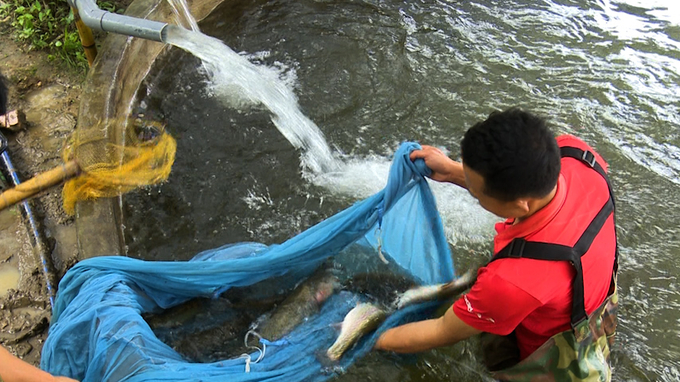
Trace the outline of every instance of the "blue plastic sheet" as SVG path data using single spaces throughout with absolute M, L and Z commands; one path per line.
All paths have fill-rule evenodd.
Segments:
M 341 370 L 370 351 L 378 335 L 391 327 L 428 316 L 436 306 L 431 303 L 414 306 L 391 314 L 375 333 L 364 338 L 331 369 L 317 357 L 332 345 L 339 333 L 329 324 L 341 322 L 347 313 L 362 297 L 344 290 L 330 297 L 319 312 L 284 337 L 283 346 L 268 346 L 264 359 L 257 363 L 250 363 L 247 371 L 245 358 L 234 358 L 212 363 L 191 363 L 155 336 L 142 314 L 172 307 L 196 297 L 214 297 L 230 288 L 246 286 L 301 269 L 312 269 L 353 243 L 368 243 L 377 254 L 378 245 L 385 257 L 424 284 L 447 282 L 454 278 L 454 266 L 433 196 L 425 179 L 429 171 L 422 161 L 411 162 L 409 152 L 420 147 L 415 143 L 403 143 L 395 154 L 387 185 L 383 190 L 310 228 L 282 244 L 268 246 L 256 243 L 238 243 L 203 252 L 188 262 L 152 262 L 117 256 L 92 258 L 82 261 L 68 271 L 60 283 L 48 337 L 43 348 L 41 368 L 56 375 L 65 375 L 85 382 L 115 381 L 323 381 L 333 376 L 334 370 Z M 252 360 L 259 356 L 253 352 Z

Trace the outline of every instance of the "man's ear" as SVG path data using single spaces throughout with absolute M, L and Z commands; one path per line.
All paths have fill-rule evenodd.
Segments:
M 517 199 L 513 202 L 514 206 L 517 210 L 517 211 L 522 213 L 520 216 L 526 215 L 530 210 L 530 199 L 526 198 L 521 198 Z

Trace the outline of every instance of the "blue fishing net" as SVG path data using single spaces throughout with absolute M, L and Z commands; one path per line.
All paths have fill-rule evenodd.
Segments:
M 203 252 L 188 262 L 144 261 L 120 256 L 92 258 L 82 261 L 69 270 L 60 283 L 48 337 L 43 348 L 41 368 L 56 375 L 64 375 L 83 381 L 324 381 L 370 351 L 379 334 L 391 327 L 431 315 L 437 303 L 420 304 L 392 313 L 374 333 L 363 338 L 336 363 L 329 365 L 320 357 L 336 340 L 339 331 L 330 324 L 341 322 L 345 315 L 364 297 L 344 290 L 331 296 L 322 306 L 319 313 L 309 318 L 278 342 L 267 347 L 264 356 L 260 352 L 210 363 L 191 363 L 156 336 L 142 315 L 175 306 L 197 297 L 215 298 L 231 288 L 251 286 L 264 280 L 313 269 L 350 246 L 366 248 L 378 259 L 378 249 L 390 263 L 413 277 L 418 283 L 425 284 L 448 282 L 454 278 L 454 266 L 433 196 L 424 177 L 430 172 L 422 161 L 409 161 L 409 152 L 420 147 L 414 143 L 403 143 L 395 154 L 387 185 L 383 190 L 310 228 L 281 244 L 268 246 L 257 243 L 238 243 Z

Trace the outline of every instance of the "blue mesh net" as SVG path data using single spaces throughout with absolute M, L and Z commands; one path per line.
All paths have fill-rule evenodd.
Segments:
M 319 312 L 306 320 L 276 344 L 267 346 L 264 357 L 253 363 L 261 354 L 255 351 L 248 357 L 234 357 L 210 363 L 192 363 L 159 339 L 141 315 L 172 307 L 197 297 L 215 298 L 231 288 L 251 286 L 263 280 L 312 270 L 330 257 L 337 256 L 348 247 L 364 248 L 375 260 L 379 249 L 393 267 L 409 274 L 420 284 L 448 282 L 454 278 L 454 266 L 433 196 L 424 177 L 430 172 L 422 161 L 409 161 L 409 152 L 420 147 L 415 143 L 403 143 L 395 154 L 387 184 L 383 190 L 310 228 L 281 244 L 268 246 L 257 243 L 238 243 L 203 252 L 188 262 L 152 262 L 117 256 L 92 258 L 82 261 L 68 271 L 60 283 L 48 337 L 43 348 L 41 367 L 47 371 L 85 381 L 321 381 L 329 378 L 371 350 L 379 334 L 391 327 L 431 315 L 437 303 L 418 304 L 392 313 L 376 331 L 364 337 L 335 364 L 329 366 L 318 356 L 331 346 L 339 333 L 332 324 L 341 322 L 345 315 L 365 296 L 345 290 L 332 295 L 322 306 Z

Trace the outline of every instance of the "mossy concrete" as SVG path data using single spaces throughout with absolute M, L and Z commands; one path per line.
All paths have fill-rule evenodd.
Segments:
M 124 131 L 132 109 L 138 89 L 156 59 L 163 51 L 172 47 L 162 43 L 120 35 L 109 34 L 104 41 L 90 71 L 82 94 L 77 129 L 76 140 L 104 139 L 117 144 L 124 144 Z M 92 201 L 80 202 L 76 203 L 76 222 L 79 259 L 108 255 L 125 255 L 125 248 L 121 221 L 123 196 L 113 198 L 104 198 Z M 153 0 L 134 0 L 127 9 L 125 14 L 129 16 L 176 24 L 176 18 L 168 2 Z M 191 14 L 200 21 L 225 0 L 193 0 L 189 5 Z

